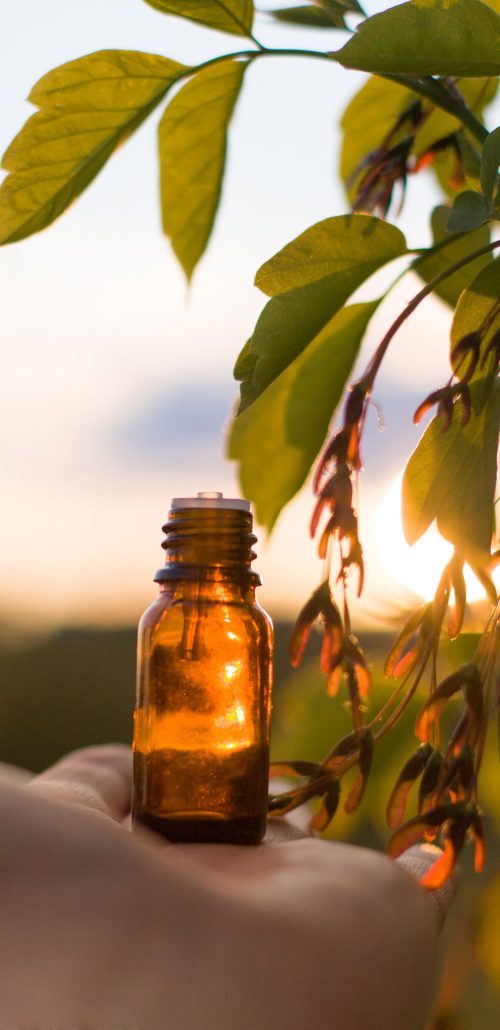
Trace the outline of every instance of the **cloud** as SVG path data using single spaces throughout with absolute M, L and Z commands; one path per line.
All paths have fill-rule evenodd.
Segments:
M 149 397 L 139 409 L 121 420 L 112 430 L 112 445 L 116 453 L 132 458 L 157 460 L 159 456 L 178 457 L 181 450 L 190 451 L 195 445 L 208 446 L 219 453 L 225 428 L 236 394 L 235 384 L 219 382 L 194 381 L 181 383 L 174 389 L 167 389 Z

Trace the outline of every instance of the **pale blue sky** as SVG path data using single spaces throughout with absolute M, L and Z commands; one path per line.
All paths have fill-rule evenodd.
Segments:
M 199 266 L 187 301 L 184 279 L 160 231 L 155 130 L 160 111 L 117 153 L 71 211 L 45 233 L 0 250 L 0 323 L 4 358 L 0 402 L 1 489 L 2 497 L 0 616 L 32 617 L 50 622 L 134 619 L 154 593 L 151 577 L 162 558 L 160 529 L 171 497 L 210 488 L 236 492 L 234 471 L 223 459 L 223 432 L 236 392 L 231 372 L 235 357 L 251 331 L 265 299 L 251 286 L 257 266 L 310 223 L 347 209 L 336 173 L 340 114 L 363 77 L 320 62 L 284 59 L 263 61 L 249 71 L 232 126 L 224 197 L 210 249 Z M 29 0 L 13 4 L 0 0 L 3 32 L 0 47 L 0 148 L 2 152 L 32 110 L 24 101 L 34 81 L 55 65 L 101 48 L 144 49 L 191 63 L 239 47 L 239 39 L 206 31 L 182 19 L 165 18 L 141 0 L 87 0 L 87 4 Z M 401 432 L 401 404 L 394 400 L 406 378 L 412 352 L 411 392 L 416 398 L 446 375 L 447 313 L 438 303 L 423 311 L 397 341 L 379 388 L 385 402 L 387 430 L 383 439 L 374 429 L 366 443 L 363 497 L 368 557 L 372 556 L 366 605 L 372 610 L 382 575 L 371 530 L 377 501 L 416 438 L 410 424 Z M 320 574 L 306 533 L 311 500 L 303 495 L 284 514 L 269 545 L 261 544 L 258 566 L 265 576 L 263 602 L 275 612 L 292 613 Z M 422 215 L 437 196 L 427 175 L 412 181 L 403 225 L 411 243 L 427 243 Z M 267 45 L 338 48 L 343 37 L 274 27 L 266 21 L 258 33 Z M 386 307 L 379 314 L 366 348 L 372 347 L 389 316 Z M 414 291 L 414 284 L 403 283 L 390 307 L 401 306 Z M 371 13 L 386 5 L 367 4 Z

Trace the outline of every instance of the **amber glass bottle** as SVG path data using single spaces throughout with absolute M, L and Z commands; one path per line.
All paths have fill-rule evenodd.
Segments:
M 272 625 L 254 598 L 260 579 L 251 568 L 255 540 L 248 501 L 227 499 L 216 493 L 203 493 L 194 498 L 175 498 L 165 527 L 166 564 L 154 577 L 161 587 L 158 599 L 145 611 L 139 626 L 137 694 L 134 721 L 134 771 L 133 820 L 154 829 L 172 841 L 214 841 L 256 845 L 262 838 L 266 825 L 271 687 Z

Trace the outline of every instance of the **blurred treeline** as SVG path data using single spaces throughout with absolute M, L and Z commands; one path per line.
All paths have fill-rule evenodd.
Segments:
M 28 640 L 0 635 L 0 760 L 38 772 L 70 749 L 107 741 L 131 741 L 135 670 L 135 629 L 66 629 L 49 638 Z M 478 877 L 471 872 L 471 849 L 467 849 L 462 865 L 461 888 L 446 927 L 446 955 L 432 1030 L 496 1030 L 500 1025 L 500 822 L 498 746 L 492 727 L 480 783 L 480 797 L 487 823 L 488 857 L 486 872 Z M 295 673 L 288 664 L 288 640 L 291 626 L 280 622 L 276 627 L 273 757 L 277 759 L 321 759 L 350 727 L 349 712 L 340 699 L 328 698 L 318 664 L 319 637 L 310 644 L 307 662 Z M 388 836 L 384 812 L 390 790 L 402 765 L 416 745 L 411 726 L 421 700 L 417 699 L 408 716 L 379 745 L 364 801 L 357 815 L 346 817 L 341 806 L 329 831 L 331 837 L 383 849 Z M 371 706 L 375 712 L 391 687 L 382 675 L 383 661 L 391 639 L 390 634 L 363 634 L 363 645 L 372 665 L 374 684 Z M 447 647 L 443 666 L 469 659 L 474 649 L 474 637 L 466 635 Z

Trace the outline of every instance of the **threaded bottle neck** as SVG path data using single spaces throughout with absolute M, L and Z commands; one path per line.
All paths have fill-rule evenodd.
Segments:
M 260 585 L 260 578 L 250 567 L 256 555 L 252 548 L 257 539 L 252 532 L 252 515 L 244 510 L 216 507 L 177 507 L 169 512 L 168 520 L 162 528 L 165 536 L 162 546 L 166 552 L 165 566 L 155 574 L 155 582 L 164 582 L 168 580 L 193 579 L 219 581 L 230 580 L 253 586 Z

